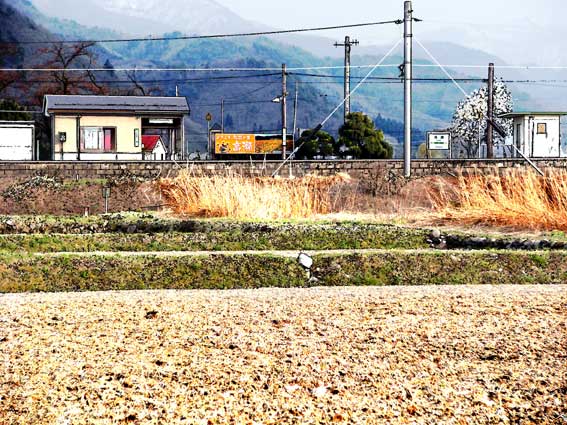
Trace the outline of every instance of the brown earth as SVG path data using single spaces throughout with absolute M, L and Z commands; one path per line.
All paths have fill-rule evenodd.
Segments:
M 563 424 L 567 419 L 567 371 L 566 286 L 480 286 L 472 287 L 277 289 L 246 291 L 176 291 L 75 294 L 12 295 L 0 296 L 0 422 L 5 424 L 162 423 L 224 424 L 229 423 L 366 423 L 375 424 L 490 423 Z

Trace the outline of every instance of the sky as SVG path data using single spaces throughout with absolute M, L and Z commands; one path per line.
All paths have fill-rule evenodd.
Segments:
M 542 61 L 554 65 L 564 61 L 558 57 L 561 53 L 560 39 L 567 35 L 564 29 L 564 17 L 567 11 L 567 3 L 563 0 L 540 0 L 536 2 L 524 0 L 413 0 L 414 16 L 424 19 L 424 23 L 416 24 L 415 34 L 424 40 L 451 41 L 480 49 L 500 56 L 508 63 L 536 63 Z M 259 21 L 271 26 L 282 27 L 334 25 L 401 18 L 403 14 L 403 0 L 350 0 L 345 8 L 340 1 L 318 0 L 288 0 L 281 2 L 263 0 L 217 0 L 217 2 L 250 20 Z M 382 27 L 365 30 L 352 30 L 351 35 L 360 39 L 362 45 L 374 45 L 391 44 L 399 35 L 401 28 Z M 325 33 L 330 36 L 338 36 L 338 33 Z
M 327 23 L 331 20 L 341 23 L 353 20 L 378 20 L 402 17 L 403 5 L 403 0 L 365 0 L 349 1 L 346 10 L 339 1 L 317 0 L 287 0 L 283 2 L 271 1 L 267 7 L 267 2 L 260 0 L 217 0 L 217 2 L 250 19 L 267 22 L 271 25 L 277 25 L 280 20 L 302 24 L 315 23 Z M 414 0 L 413 4 L 416 15 L 431 20 L 442 20 L 448 22 L 482 22 L 490 25 L 503 23 L 518 23 L 518 20 L 531 19 L 539 21 L 543 24 L 560 23 L 567 6 L 563 0 L 541 0 L 536 2 L 524 0 Z M 485 13 L 489 8 L 490 14 Z

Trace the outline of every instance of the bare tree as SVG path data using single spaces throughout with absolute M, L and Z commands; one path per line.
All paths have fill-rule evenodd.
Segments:
M 134 89 L 128 90 L 126 94 L 132 96 L 136 95 L 147 96 L 158 95 L 162 92 L 160 88 L 156 86 L 149 87 L 145 87 L 142 82 L 139 81 L 136 71 L 132 71 L 127 73 L 127 77 L 129 81 L 133 83 Z
M 53 69 L 50 80 L 42 84 L 38 89 L 40 96 L 46 93 L 64 95 L 89 93 L 105 94 L 106 88 L 97 82 L 95 75 L 90 69 L 96 64 L 96 58 L 92 50 L 95 44 L 91 42 L 85 42 L 70 45 L 63 43 L 55 43 L 48 47 L 39 50 L 37 53 L 46 57 L 46 61 L 43 65 L 44 68 Z M 75 69 L 85 69 L 78 71 Z
M 23 75 L 20 71 L 7 71 L 5 72 L 0 72 L 0 94 L 5 92 L 9 88 L 14 86 L 22 79 Z M 18 54 L 18 49 L 13 45 L 0 43 L 0 65 L 4 66 L 9 64 L 8 59 Z

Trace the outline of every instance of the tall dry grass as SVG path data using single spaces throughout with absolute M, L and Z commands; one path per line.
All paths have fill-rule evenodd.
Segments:
M 550 171 L 543 177 L 532 170 L 507 170 L 502 175 L 495 171 L 491 174 L 460 175 L 455 184 L 439 184 L 431 190 L 431 198 L 441 217 L 464 224 L 479 224 L 501 226 L 535 230 L 567 230 L 567 171 Z
M 178 215 L 213 218 L 256 219 L 268 220 L 302 218 L 309 218 L 341 211 L 343 206 L 337 200 L 343 185 L 349 182 L 349 176 L 345 174 L 329 177 L 311 176 L 293 179 L 276 179 L 267 177 L 247 178 L 232 173 L 210 176 L 197 176 L 189 170 L 182 170 L 177 178 L 160 180 L 160 189 L 167 205 Z

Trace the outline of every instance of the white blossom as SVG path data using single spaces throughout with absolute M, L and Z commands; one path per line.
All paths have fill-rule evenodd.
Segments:
M 479 129 L 481 141 L 485 138 L 487 126 L 488 94 L 487 86 L 475 91 L 464 100 L 459 103 L 454 114 L 451 129 L 453 140 L 459 143 L 469 157 L 475 156 L 478 152 L 479 136 Z M 508 113 L 513 111 L 513 102 L 511 92 L 504 82 L 500 81 L 496 81 L 494 85 L 494 112 L 495 122 L 505 129 L 508 135 L 512 135 L 512 120 L 498 118 L 501 114 Z M 503 143 L 504 139 L 495 131 L 494 136 L 494 143 Z

